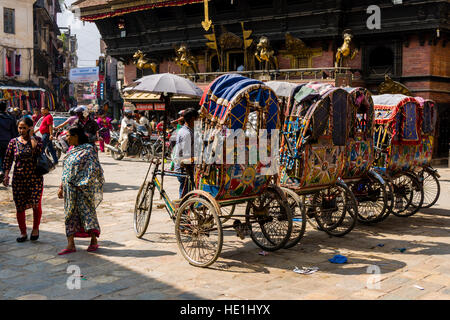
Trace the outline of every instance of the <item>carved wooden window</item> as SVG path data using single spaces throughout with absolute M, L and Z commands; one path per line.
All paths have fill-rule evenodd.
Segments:
M 219 60 L 217 54 L 215 54 L 211 56 L 210 61 L 210 71 L 213 72 L 220 72 L 220 65 Z
M 297 64 L 296 67 L 299 68 L 309 68 L 310 66 L 310 58 L 306 57 L 298 57 L 296 63 Z
M 376 74 L 380 74 L 382 75 L 392 73 L 394 64 L 394 55 L 391 49 L 386 47 L 378 47 L 373 49 L 369 56 L 369 64 L 372 72 Z
M 242 51 L 229 51 L 227 54 L 227 71 L 237 71 L 240 66 L 244 66 L 244 52 Z

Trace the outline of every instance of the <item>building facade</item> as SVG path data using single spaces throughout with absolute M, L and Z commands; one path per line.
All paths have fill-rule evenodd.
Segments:
M 1 0 L 0 5 L 0 86 L 2 99 L 8 100 L 11 107 L 16 107 L 22 109 L 28 109 L 37 108 L 43 105 L 47 105 L 54 110 L 67 110 L 71 105 L 69 88 L 68 71 L 71 65 L 76 64 L 76 52 L 71 51 L 71 46 L 76 45 L 76 38 L 68 33 L 62 35 L 57 24 L 57 14 L 61 12 L 59 0 Z
M 33 74 L 34 65 L 33 54 L 34 47 L 33 36 L 33 1 L 27 0 L 2 0 L 0 8 L 0 81 L 13 83 L 17 82 L 30 84 L 34 79 Z
M 82 0 L 74 3 L 74 9 L 79 10 L 83 20 L 95 22 L 107 47 L 107 55 L 124 62 L 124 85 L 128 84 L 140 76 L 155 72 L 170 72 L 184 74 L 194 80 L 202 87 L 223 72 L 240 71 L 249 76 L 264 80 L 273 79 L 303 82 L 312 80 L 333 81 L 339 85 L 345 84 L 368 87 L 375 95 L 387 76 L 409 88 L 412 94 L 433 100 L 437 103 L 439 115 L 435 156 L 447 156 L 450 134 L 447 124 L 450 119 L 450 48 L 448 44 L 450 25 L 450 3 L 445 0 L 413 0 L 403 1 L 381 0 L 319 0 L 315 1 L 297 0 L 176 0 L 123 1 L 119 0 Z M 338 51 L 349 48 L 349 56 L 339 60 Z

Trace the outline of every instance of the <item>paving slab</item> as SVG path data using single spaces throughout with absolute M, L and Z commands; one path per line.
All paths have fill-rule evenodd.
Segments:
M 56 198 L 55 188 L 60 182 L 61 166 L 46 176 L 43 200 L 43 216 L 40 228 L 40 239 L 35 242 L 17 243 L 18 229 L 10 188 L 0 188 L 0 201 L 2 208 L 0 219 L 0 299 L 247 299 L 419 299 L 450 299 L 450 237 L 450 195 L 443 191 L 437 204 L 431 209 L 421 210 L 414 216 L 404 219 L 393 216 L 381 223 L 371 226 L 357 225 L 351 233 L 342 238 L 332 237 L 309 226 L 300 244 L 288 250 L 281 250 L 262 256 L 258 254 L 261 250 L 250 238 L 238 239 L 234 231 L 225 231 L 223 249 L 218 261 L 207 268 L 195 268 L 181 256 L 174 233 L 174 227 L 165 210 L 156 208 L 159 196 L 156 192 L 149 228 L 141 240 L 136 238 L 132 224 L 134 204 L 137 191 L 149 165 L 138 160 L 116 161 L 100 153 L 107 183 L 103 201 L 97 211 L 101 227 L 100 248 L 96 253 L 85 252 L 90 239 L 76 239 L 77 252 L 66 256 L 56 255 L 66 244 L 63 201 Z M 81 289 L 69 289 L 67 283 L 73 273 L 67 271 L 70 266 L 78 266 L 82 276 L 79 280 Z M 168 194 L 175 199 L 178 191 L 178 180 L 167 176 L 165 187 Z M 310 275 L 301 275 L 293 272 L 294 266 L 318 266 L 320 271 Z M 450 190 L 450 169 L 439 169 L 441 176 L 441 190 Z M 327 260 L 337 254 L 348 256 L 348 263 L 343 265 L 333 264 Z M 32 224 L 31 210 L 27 215 L 27 226 Z M 379 289 L 368 288 L 368 284 L 379 285 Z M 246 206 L 240 206 L 237 210 L 241 212 Z M 407 248 L 403 254 L 398 248 Z M 425 289 L 420 290 L 414 284 Z

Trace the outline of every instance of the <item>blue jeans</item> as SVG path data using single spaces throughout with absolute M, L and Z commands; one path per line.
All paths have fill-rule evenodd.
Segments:
M 179 191 L 179 199 L 180 199 L 185 195 L 188 193 L 188 184 L 189 186 L 188 178 L 186 177 L 177 177 L 178 180 L 180 184 Z
M 58 162 L 58 160 L 57 155 L 52 142 L 49 138 L 50 134 L 46 133 L 42 135 L 43 141 L 43 152 L 45 152 L 46 148 L 48 148 L 53 159 L 54 164 L 56 165 Z

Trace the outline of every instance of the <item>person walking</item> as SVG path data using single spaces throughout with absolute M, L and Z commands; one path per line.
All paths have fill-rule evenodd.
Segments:
M 50 115 L 48 106 L 45 106 L 41 108 L 41 112 L 43 119 L 41 124 L 39 128 L 39 132 L 42 134 L 43 146 L 43 153 L 48 148 L 53 159 L 53 162 L 55 166 L 58 164 L 58 158 L 55 150 L 53 146 L 52 140 L 54 139 L 53 134 L 53 118 L 51 114 Z
M 89 112 L 88 113 L 86 108 L 79 106 L 81 107 L 78 107 L 74 110 L 78 118 L 73 124 L 75 126 L 79 126 L 83 128 L 86 135 L 88 136 L 89 142 L 91 144 L 95 147 L 95 142 L 97 141 L 98 137 L 98 133 L 99 127 L 97 123 L 93 118 L 93 114 L 92 116 Z M 87 112 L 87 114 L 85 117 L 85 112 Z
M 32 119 L 34 123 L 35 126 L 36 124 L 36 123 L 40 120 L 41 116 L 39 108 L 35 108 L 33 111 L 33 114 Z
M 74 237 L 81 237 L 83 238 L 90 237 L 91 241 L 87 251 L 92 252 L 98 250 L 98 244 L 97 239 L 100 235 L 100 228 L 96 213 L 96 209 L 102 200 L 103 194 L 103 185 L 104 181 L 103 170 L 100 164 L 95 147 L 90 144 L 87 136 L 83 128 L 78 126 L 73 126 L 68 131 L 67 137 L 70 145 L 73 146 L 64 159 L 63 166 L 62 181 L 58 193 L 58 197 L 64 200 L 65 222 L 65 227 L 68 244 L 66 248 L 57 254 L 60 255 L 65 255 L 76 251 Z
M 110 143 L 110 130 L 112 130 L 111 119 L 107 117 L 103 109 L 100 109 L 98 112 L 99 118 L 98 116 L 97 122 L 99 129 L 99 144 L 100 150 L 103 154 L 104 150 L 104 147 L 105 143 L 108 144 Z
M 19 122 L 18 129 L 20 136 L 11 140 L 8 145 L 3 166 L 5 173 L 3 183 L 7 188 L 9 185 L 9 175 L 13 162 L 15 163 L 12 182 L 13 197 L 17 212 L 17 216 L 21 237 L 17 238 L 17 242 L 23 242 L 28 239 L 27 233 L 25 210 L 33 208 L 33 229 L 30 238 L 32 241 L 39 239 L 39 227 L 42 214 L 41 201 L 43 190 L 43 177 L 36 174 L 37 157 L 42 153 L 43 148 L 43 144 L 40 138 L 33 136 L 33 121 L 25 116 Z
M 18 136 L 17 128 L 15 119 L 10 115 L 6 112 L 7 106 L 6 101 L 0 101 L 0 181 L 3 181 L 4 174 L 3 167 L 2 163 L 5 156 L 8 145 L 11 140 L 12 139 Z

